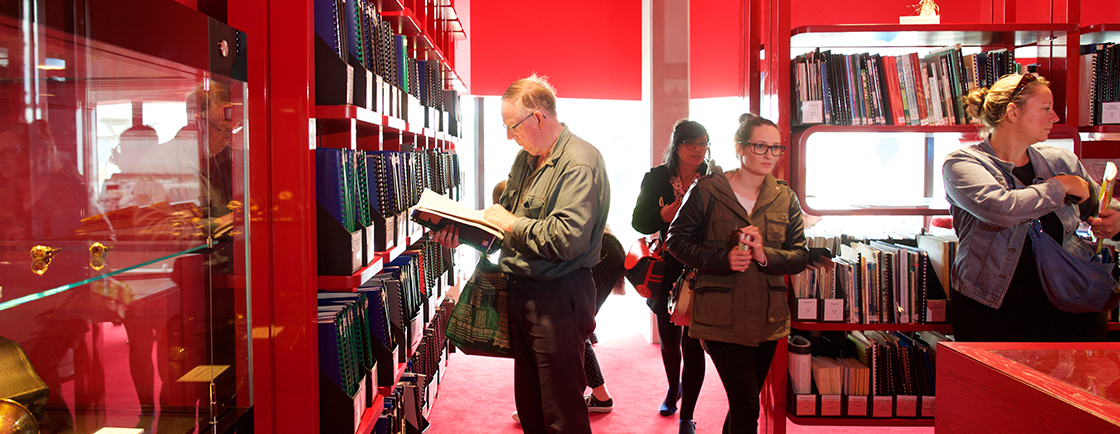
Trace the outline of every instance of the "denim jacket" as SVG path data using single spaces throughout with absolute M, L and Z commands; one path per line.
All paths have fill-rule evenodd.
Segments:
M 1001 305 L 1015 271 L 1031 220 L 1055 212 L 1063 226 L 1062 247 L 1075 255 L 1087 258 L 1092 255 L 1092 248 L 1075 235 L 1079 222 L 1095 214 L 1097 193 L 1100 187 L 1089 176 L 1075 155 L 1066 149 L 1036 144 L 1026 149 L 1036 175 L 1035 184 L 1025 185 L 1012 174 L 1015 164 L 998 159 L 989 140 L 949 153 L 942 166 L 947 198 L 951 205 L 954 228 L 960 240 L 951 275 L 951 286 L 964 295 L 996 309 Z M 1089 181 L 1091 197 L 1080 206 L 1066 204 L 1066 188 L 1052 177 L 1062 174 L 1076 175 Z

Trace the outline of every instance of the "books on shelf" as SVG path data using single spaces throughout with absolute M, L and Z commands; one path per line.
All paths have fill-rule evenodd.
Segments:
M 1083 126 L 1112 125 L 1120 124 L 1120 45 L 1109 42 L 1105 43 L 1081 45 L 1080 58 L 1081 75 L 1079 80 L 1080 92 L 1080 105 L 1078 125 Z
M 1004 49 L 964 55 L 960 43 L 922 54 L 885 55 L 864 53 L 840 54 L 818 49 L 795 57 L 791 64 L 793 125 L 825 124 L 830 125 L 907 125 L 914 126 L 963 125 L 972 123 L 966 113 L 963 98 L 973 89 L 989 86 L 1005 74 L 1020 72 L 1021 68 L 1015 61 L 1014 52 Z M 818 106 L 823 113 L 816 113 Z
M 823 246 L 838 247 L 840 254 L 832 258 L 830 266 L 810 268 L 791 277 L 791 295 L 797 321 L 844 322 L 854 324 L 918 324 L 944 321 L 944 300 L 948 291 L 947 280 L 955 249 L 955 239 L 948 236 L 921 235 L 917 238 L 867 242 L 853 241 L 840 246 L 838 237 L 813 237 L 808 241 L 811 247 Z M 943 272 L 946 279 L 937 278 Z M 939 272 L 936 267 L 946 267 Z
M 437 231 L 449 225 L 457 227 L 459 231 L 459 241 L 473 247 L 485 253 L 490 253 L 500 245 L 504 235 L 504 231 L 483 219 L 483 211 L 470 209 L 449 198 L 440 195 L 429 189 L 425 189 L 416 208 L 413 210 L 411 218 L 415 221 L 433 231 Z

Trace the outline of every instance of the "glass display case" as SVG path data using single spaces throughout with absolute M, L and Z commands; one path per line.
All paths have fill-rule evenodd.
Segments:
M 937 389 L 936 430 L 948 432 L 1120 432 L 1120 343 L 978 343 L 944 342 L 939 345 L 937 363 Z
M 251 407 L 250 326 L 246 215 L 248 129 L 244 34 L 172 1 L 151 1 L 132 9 L 112 2 L 26 0 L 0 6 L 0 232 L 0 335 L 17 343 L 50 392 L 41 432 L 95 432 L 105 427 L 137 428 L 149 433 L 221 432 Z

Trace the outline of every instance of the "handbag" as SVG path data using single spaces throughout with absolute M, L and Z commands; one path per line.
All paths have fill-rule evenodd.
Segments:
M 472 277 L 466 282 L 448 320 L 445 331 L 448 341 L 467 354 L 476 355 L 511 358 L 508 304 L 508 282 L 497 266 L 483 256 L 477 265 Z
M 1088 259 L 1076 256 L 1066 250 L 1053 238 L 1044 232 L 1040 220 L 1036 218 L 1029 222 L 1028 235 L 1031 239 L 1034 253 L 1036 266 L 1043 289 L 1051 303 L 1060 310 L 1072 313 L 1101 312 L 1113 309 L 1120 303 L 1120 287 L 1117 280 L 1111 273 L 1117 267 L 1111 249 L 1103 249 Z M 1014 188 L 1013 175 L 1005 171 L 998 164 L 991 162 L 1001 172 L 1010 188 Z M 1050 176 L 1055 172 L 1049 161 L 1043 159 Z M 987 158 L 970 151 L 965 151 L 975 158 Z
M 1039 219 L 1033 219 L 1027 234 L 1031 237 L 1038 272 L 1044 291 L 1053 305 L 1063 311 L 1074 313 L 1109 311 L 1120 304 L 1120 287 L 1111 272 L 1117 267 L 1111 249 L 1103 249 L 1088 260 L 1076 256 L 1067 251 L 1055 240 L 1044 232 Z
M 691 318 L 691 310 L 694 294 L 696 275 L 696 270 L 692 268 L 686 268 L 675 284 L 668 303 L 668 310 L 670 314 L 670 319 L 675 325 L 682 326 L 689 326 Z
M 662 258 L 662 244 L 655 239 L 651 241 L 648 237 L 641 237 L 631 244 L 624 262 L 626 279 L 631 283 L 642 297 L 649 298 L 659 298 L 664 274 L 665 263 Z

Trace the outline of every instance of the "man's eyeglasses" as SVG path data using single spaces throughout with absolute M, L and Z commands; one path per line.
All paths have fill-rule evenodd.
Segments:
M 533 116 L 536 112 L 534 111 L 516 123 L 512 126 L 505 126 L 506 130 L 510 132 L 514 131 L 518 126 Z
M 762 143 L 756 143 L 748 142 L 743 144 L 752 150 L 752 152 L 757 155 L 765 155 L 769 151 L 773 156 L 778 157 L 782 156 L 786 150 L 786 146 L 776 145 L 769 145 Z
M 702 139 L 694 139 L 696 140 L 684 141 L 680 144 L 690 150 L 705 149 L 709 147 L 709 141 L 702 141 Z
M 1013 91 L 1007 101 L 1013 101 L 1017 95 L 1027 87 L 1031 83 L 1038 79 L 1034 74 L 1027 73 L 1022 75 L 1017 85 Z

